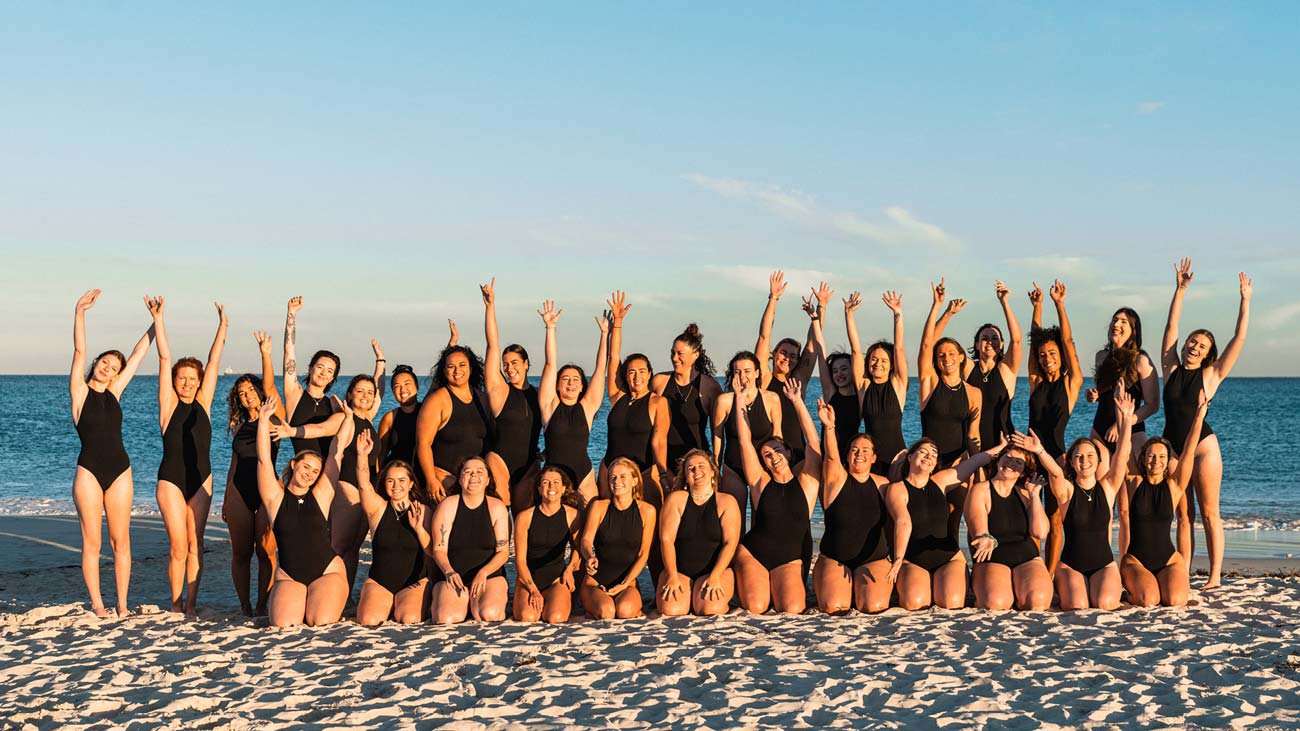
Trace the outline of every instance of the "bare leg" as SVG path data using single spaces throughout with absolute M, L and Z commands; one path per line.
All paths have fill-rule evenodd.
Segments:
M 638 583 L 634 583 L 619 594 L 614 600 L 616 618 L 623 619 L 642 617 L 643 598 L 639 591 Z
M 278 571 L 269 598 L 269 618 L 272 626 L 283 627 L 302 624 L 305 616 L 307 595 L 307 586 L 288 577 L 283 571 Z
M 1119 608 L 1122 588 L 1121 574 L 1118 564 L 1112 563 L 1095 573 L 1088 581 L 1088 589 L 1089 597 L 1093 607 L 1109 611 Z
M 83 577 L 88 591 L 92 611 L 99 617 L 109 616 L 101 596 L 99 566 L 103 532 L 102 523 L 106 496 L 91 473 L 84 468 L 78 467 L 74 478 L 73 489 L 74 504 L 77 510 L 82 536 L 81 562 Z
M 361 506 L 359 489 L 353 484 L 346 481 L 339 481 L 330 512 L 331 543 L 335 552 L 343 558 L 349 597 L 354 586 L 359 558 L 359 551 L 368 529 L 365 515 Z
M 267 601 L 276 569 L 276 545 L 267 514 L 267 510 L 261 508 L 256 514 L 254 523 L 257 540 L 258 572 L 258 601 L 254 611 L 255 615 L 260 616 L 265 615 L 267 610 Z
M 1175 508 L 1176 520 L 1176 549 L 1181 555 L 1191 557 L 1194 553 L 1195 539 L 1193 525 L 1196 518 L 1198 491 L 1190 486 L 1184 493 L 1184 497 Z M 1168 469 L 1170 473 L 1177 469 L 1177 460 L 1171 457 Z M 1193 482 L 1195 482 L 1195 474 L 1193 474 Z
M 504 577 L 499 576 L 488 579 L 484 588 L 478 596 L 471 598 L 471 605 L 475 619 L 484 622 L 498 622 L 504 620 L 506 616 L 506 604 L 508 600 L 509 588 L 508 583 Z
M 721 576 L 722 596 L 716 599 L 705 599 L 703 593 L 707 576 L 693 581 L 691 588 L 692 599 L 691 604 L 692 611 L 696 614 L 701 616 L 722 615 L 728 612 L 731 599 L 735 592 L 735 585 L 734 572 L 730 569 L 726 569 Z
M 683 616 L 690 613 L 693 595 L 691 581 L 686 575 L 678 574 L 673 585 L 677 591 L 672 599 L 665 598 L 663 591 L 668 580 L 667 575 L 661 575 L 656 585 L 655 597 L 656 601 L 656 608 L 662 616 Z
M 1160 571 L 1156 578 L 1159 588 L 1160 603 L 1166 606 L 1182 606 L 1186 605 L 1190 591 L 1187 561 L 1180 555 L 1176 554 L 1173 560 L 1164 568 Z
M 1088 583 L 1084 575 L 1063 562 L 1057 566 L 1054 582 L 1059 599 L 1059 606 L 1062 611 L 1072 611 L 1089 608 L 1090 604 Z
M 374 626 L 384 623 L 392 613 L 395 597 L 390 591 L 371 579 L 366 579 L 362 585 L 357 606 L 356 619 L 357 623 L 366 626 Z
M 222 510 L 222 517 L 228 528 L 232 552 L 231 575 L 243 614 L 250 616 L 254 613 L 250 595 L 251 565 L 256 546 L 255 532 L 255 516 L 249 510 L 235 489 L 228 487 L 224 495 Z
M 1126 554 L 1121 558 L 1120 569 L 1123 585 L 1128 594 L 1129 602 L 1135 606 L 1146 607 L 1157 606 L 1160 602 L 1160 588 L 1155 577 L 1135 558 L 1131 555 Z
M 170 592 L 171 612 L 181 613 L 185 610 L 182 600 L 188 552 L 188 508 L 181 488 L 173 483 L 165 481 L 158 481 L 156 489 L 156 496 L 168 538 L 169 552 L 167 573 Z
M 958 609 L 964 607 L 965 603 L 967 586 L 966 581 L 966 564 L 963 554 L 959 551 L 953 559 L 935 571 L 933 581 L 933 592 L 936 605 L 946 609 Z
M 1195 498 L 1200 505 L 1210 567 L 1209 575 L 1203 589 L 1216 588 L 1220 583 L 1225 547 L 1225 535 L 1219 508 L 1220 491 L 1223 474 L 1223 465 L 1217 435 L 1211 435 L 1203 440 L 1197 447 L 1193 481 Z M 1190 565 L 1192 552 L 1183 554 Z
M 723 492 L 732 496 L 737 502 L 741 519 L 741 533 L 744 534 L 746 527 L 746 514 L 749 497 L 749 490 L 743 478 L 732 469 L 723 465 L 721 469 L 719 484 L 719 489 Z
M 589 577 L 585 577 L 579 589 L 579 597 L 582 605 L 589 618 L 599 620 L 614 619 L 616 611 L 614 600 Z
M 203 569 L 204 536 L 212 499 L 210 477 L 208 483 L 188 501 L 186 515 L 186 537 L 187 545 L 186 568 L 186 581 L 188 589 L 185 612 L 192 615 L 196 613 L 197 597 Z
M 1009 610 L 1013 606 L 1014 596 L 1012 582 L 1012 570 L 1004 565 L 986 561 L 974 563 L 972 583 L 974 590 L 976 607 L 980 609 L 999 611 Z
M 1046 569 L 1045 563 L 1039 558 L 1022 564 L 1011 570 L 1012 586 L 1015 592 L 1016 604 L 1019 609 L 1029 611 L 1046 611 L 1050 607 L 1053 594 L 1051 578 Z
M 932 578 L 930 572 L 919 566 L 906 560 L 900 569 L 897 581 L 897 588 L 899 603 L 902 608 L 909 610 L 917 610 L 927 608 L 932 604 Z
M 777 612 L 789 614 L 802 614 L 806 608 L 806 590 L 803 571 L 803 566 L 801 560 L 795 560 L 776 567 L 770 573 L 770 580 L 772 591 L 772 601 L 774 608 Z
M 870 613 L 882 612 L 888 609 L 893 587 L 886 579 L 892 563 L 886 558 L 860 566 L 854 573 L 854 605 L 860 611 Z
M 335 570 L 331 570 L 315 580 L 309 585 L 307 590 L 304 622 L 310 626 L 317 626 L 334 623 L 340 620 L 350 592 L 346 580 L 346 574 L 341 565 Z M 338 565 L 341 561 L 336 558 L 333 564 Z
M 571 616 L 572 606 L 572 592 L 561 583 L 557 582 L 543 591 L 544 603 L 542 618 L 546 623 L 554 624 L 567 622 Z
M 432 587 L 431 621 L 435 624 L 451 624 L 464 622 L 469 613 L 469 592 L 468 587 L 458 593 L 448 581 L 439 581 Z
M 771 581 L 767 570 L 742 544 L 737 550 L 732 566 L 735 572 L 740 604 L 747 611 L 754 614 L 765 614 L 771 603 Z
M 854 597 L 854 578 L 846 566 L 824 554 L 820 554 L 814 566 L 813 575 L 814 590 L 820 611 L 830 614 L 846 613 L 852 606 Z
M 127 594 L 131 573 L 130 512 L 133 499 L 132 471 L 128 469 L 124 474 L 118 477 L 103 498 L 108 527 L 111 549 L 114 555 L 114 565 L 117 600 L 116 610 L 120 617 L 128 614 Z
M 427 586 L 427 579 L 423 579 L 412 586 L 406 587 L 398 591 L 394 598 L 392 611 L 394 621 L 400 624 L 414 624 L 420 622 L 424 613 L 424 598 Z

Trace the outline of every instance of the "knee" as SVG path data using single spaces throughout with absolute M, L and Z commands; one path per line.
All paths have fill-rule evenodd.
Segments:
M 1044 611 L 1051 607 L 1052 591 L 1049 589 L 1035 588 L 1030 591 L 1027 600 L 1027 605 L 1022 608 L 1032 611 Z
M 1138 590 L 1140 591 L 1130 593 L 1130 603 L 1136 606 L 1147 608 L 1157 606 L 1160 602 L 1160 597 L 1158 591 L 1148 591 Z
M 889 607 L 889 598 L 877 599 L 868 599 L 860 609 L 867 613 L 874 614 L 886 611 Z
M 1202 521 L 1208 526 L 1221 524 L 1221 518 L 1218 506 L 1214 505 L 1212 506 L 1202 506 L 1201 515 Z
M 358 612 L 357 619 L 357 623 L 362 626 L 371 627 L 380 625 L 385 621 L 386 617 L 381 616 L 378 612 L 368 612 L 364 613 Z
M 907 593 L 900 593 L 899 598 L 899 605 L 906 610 L 913 611 L 924 609 L 929 606 L 928 598 L 922 592 L 911 592 Z
M 495 605 L 481 608 L 479 614 L 480 620 L 486 622 L 498 622 L 504 620 L 505 616 L 504 607 Z
M 566 622 L 570 616 L 568 612 L 548 608 L 541 619 L 548 624 L 558 624 Z
M 538 622 L 541 618 L 541 613 L 530 607 L 523 607 L 515 612 L 517 621 L 529 623 Z
M 418 608 L 411 609 L 395 610 L 393 618 L 396 623 L 403 624 L 417 624 L 421 619 L 421 610 Z
M 1099 598 L 1096 606 L 1099 609 L 1107 611 L 1113 611 L 1119 608 L 1120 604 L 1118 597 L 1107 596 Z
M 1012 597 L 1008 592 L 996 591 L 987 593 L 982 602 L 983 606 L 978 608 L 995 611 L 1004 611 L 1012 608 Z M 952 596 L 945 596 L 940 604 L 946 608 L 951 608 Z
M 592 619 L 601 620 L 605 620 L 614 619 L 616 615 L 615 609 L 612 603 L 591 608 L 588 612 Z
M 174 542 L 170 544 L 169 551 L 170 559 L 175 562 L 183 562 L 190 556 L 190 550 L 188 545 L 184 543 L 178 543 Z
M 781 599 L 774 601 L 775 608 L 777 612 L 787 614 L 802 614 L 806 609 L 806 600 L 802 597 L 792 597 Z
M 959 609 L 964 607 L 965 603 L 965 594 L 954 591 L 941 596 L 936 600 L 936 604 L 942 608 L 947 609 Z M 1010 609 L 1010 603 L 1008 600 L 1006 608 Z
M 1186 606 L 1188 599 L 1188 591 L 1182 588 L 1178 588 L 1168 592 L 1161 597 L 1161 605 L 1169 607 L 1173 607 Z
M 239 564 L 248 564 L 252 560 L 254 552 L 251 546 L 241 546 L 237 547 L 232 547 L 232 561 Z M 263 557 L 259 551 L 259 558 Z
M 673 617 L 683 616 L 688 613 L 689 608 L 686 604 L 679 602 L 674 602 L 670 603 L 661 603 L 659 610 L 661 615 Z

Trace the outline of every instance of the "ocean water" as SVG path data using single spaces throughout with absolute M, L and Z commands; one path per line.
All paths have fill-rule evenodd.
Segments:
M 1229 529 L 1275 529 L 1300 531 L 1300 447 L 1300 378 L 1231 378 L 1224 383 L 1211 406 L 1209 420 L 1220 440 L 1225 465 L 1220 509 Z M 71 488 L 80 443 L 71 420 L 66 376 L 0 376 L 0 514 L 72 513 Z M 154 491 L 161 450 L 155 376 L 137 375 L 122 398 L 125 443 L 134 468 L 136 513 L 157 513 Z M 226 430 L 226 395 L 237 376 L 221 376 L 213 409 L 214 511 L 218 511 L 230 461 L 230 436 Z M 1096 408 L 1081 397 L 1067 431 L 1067 441 L 1087 434 Z M 903 433 L 908 441 L 920 436 L 916 380 L 910 385 Z M 606 447 L 605 404 L 593 425 L 589 451 L 594 462 L 602 457 Z M 1021 378 L 1013 404 L 1012 421 L 1021 430 L 1027 426 L 1028 381 Z M 1147 419 L 1147 433 L 1159 434 L 1163 428 L 1163 414 Z M 821 391 L 816 380 L 808 387 L 807 402 L 814 404 Z M 381 408 L 381 413 L 395 406 L 390 392 Z M 347 377 L 342 377 L 333 390 L 341 396 Z M 282 450 L 281 461 L 287 463 L 287 450 Z

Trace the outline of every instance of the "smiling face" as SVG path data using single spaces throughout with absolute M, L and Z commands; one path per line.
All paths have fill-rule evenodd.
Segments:
M 1112 346 L 1119 347 L 1123 346 L 1133 337 L 1134 331 L 1134 323 L 1126 312 L 1120 311 L 1114 314 L 1109 327 L 1108 335 L 1109 341 Z
M 327 356 L 320 356 L 310 365 L 308 381 L 310 385 L 322 389 L 328 388 L 334 382 L 339 364 L 332 358 Z
M 580 399 L 583 391 L 583 374 L 576 367 L 565 367 L 560 370 L 557 377 L 557 392 L 562 402 L 569 404 L 574 403 Z
M 619 460 L 614 463 L 610 469 L 608 478 L 611 495 L 618 498 L 635 498 L 635 490 L 639 483 L 640 473 L 630 461 Z
M 696 491 L 711 490 L 716 489 L 716 471 L 710 459 L 705 454 L 694 454 L 683 461 L 682 470 L 687 488 Z
M 733 371 L 739 378 L 742 388 L 747 391 L 756 385 L 758 377 L 758 369 L 756 364 L 751 360 L 746 357 L 735 362 Z
M 909 453 L 908 458 L 909 466 L 912 470 L 926 474 L 932 473 L 938 463 L 938 451 L 935 445 L 927 442 L 921 445 Z
M 1037 354 L 1039 370 L 1046 376 L 1054 376 L 1060 372 L 1061 366 L 1061 355 L 1060 348 L 1056 342 L 1052 341 L 1046 341 L 1038 350 Z
M 867 355 L 867 371 L 873 383 L 884 384 L 892 374 L 892 359 L 888 350 L 881 346 L 877 346 L 870 349 Z
M 447 356 L 443 368 L 443 372 L 446 382 L 450 385 L 457 387 L 462 387 L 468 384 L 471 371 L 469 359 L 463 352 L 453 352 Z
M 641 396 L 648 392 L 651 377 L 650 364 L 643 358 L 633 358 L 626 363 L 624 369 L 624 376 L 628 390 L 634 396 Z
M 1214 345 L 1212 338 L 1203 332 L 1198 332 L 1188 336 L 1184 344 L 1182 362 L 1185 368 L 1196 368 L 1201 367 Z
M 253 414 L 255 414 L 262 404 L 262 399 L 261 394 L 252 382 L 246 380 L 239 383 L 236 390 L 237 399 L 241 407 Z
M 560 502 L 566 490 L 565 477 L 559 469 L 551 467 L 543 470 L 539 478 L 538 493 L 543 504 L 552 506 Z
M 1150 481 L 1157 481 L 1165 475 L 1168 467 L 1169 451 L 1163 443 L 1152 440 L 1145 445 L 1142 457 L 1143 467 L 1146 478 Z
M 188 403 L 194 399 L 200 386 L 201 377 L 197 369 L 187 366 L 176 369 L 173 375 L 173 386 L 179 399 Z
M 789 450 L 779 442 L 773 439 L 769 439 L 762 444 L 759 449 L 759 457 L 769 474 L 775 475 L 783 468 L 788 469 L 790 465 L 789 461 L 791 454 Z
M 392 378 L 392 390 L 395 398 L 401 404 L 407 404 L 418 395 L 418 386 L 415 378 L 410 373 L 400 373 Z
M 964 354 L 958 345 L 952 341 L 943 341 L 935 350 L 935 367 L 941 375 L 948 377 L 959 376 L 965 359 Z
M 876 459 L 873 442 L 867 436 L 858 436 L 851 441 L 846 457 L 846 463 L 849 471 L 856 474 L 861 474 L 869 471 Z
M 689 373 L 698 359 L 699 353 L 685 341 L 679 339 L 674 341 L 670 355 L 670 359 L 675 372 L 684 374 Z
M 975 341 L 975 351 L 981 359 L 995 359 L 1001 356 L 1002 348 L 1002 338 L 997 328 L 990 326 L 981 329 L 977 334 Z
M 463 496 L 479 496 L 484 495 L 490 480 L 486 464 L 481 458 L 471 458 L 465 462 L 460 471 L 458 480 Z
M 350 389 L 349 398 L 349 405 L 355 410 L 367 411 L 374 406 L 376 393 L 375 385 L 369 379 L 356 381 Z
M 833 382 L 837 388 L 842 389 L 848 388 L 852 386 L 853 377 L 852 370 L 852 363 L 850 357 L 835 357 L 830 364 L 830 369 Z
M 300 489 L 310 489 L 314 485 L 320 474 L 322 467 L 322 461 L 319 455 L 312 453 L 306 453 L 291 461 L 291 480 L 294 486 Z
M 414 484 L 414 478 L 410 471 L 404 466 L 392 466 L 385 470 L 383 485 L 391 503 L 402 505 L 409 502 L 410 492 Z
M 502 372 L 505 379 L 512 387 L 522 388 L 526 383 L 530 363 L 517 352 L 506 352 L 502 358 Z
M 112 383 L 124 366 L 122 359 L 115 353 L 106 353 L 98 358 L 92 366 L 90 381 L 99 384 L 106 386 Z
M 792 372 L 798 364 L 799 358 L 799 348 L 795 345 L 788 341 L 781 341 L 773 351 L 772 355 L 773 369 L 774 373 L 780 375 L 786 375 Z
M 1076 475 L 1076 479 L 1094 479 L 1099 462 L 1100 455 L 1095 444 L 1088 440 L 1081 440 L 1071 449 L 1067 456 L 1067 462 Z
M 1008 480 L 1016 480 L 1026 473 L 1028 463 L 1026 453 L 1015 447 L 1004 450 L 997 463 L 999 477 Z

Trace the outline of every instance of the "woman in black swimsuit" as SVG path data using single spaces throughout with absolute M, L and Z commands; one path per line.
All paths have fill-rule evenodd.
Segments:
M 326 460 L 312 450 L 302 450 L 295 455 L 283 477 L 278 476 L 271 453 L 271 418 L 281 406 L 275 394 L 268 394 L 259 413 L 258 426 L 258 482 L 259 494 L 276 538 L 277 550 L 277 568 L 268 603 L 270 624 L 279 627 L 305 624 L 313 626 L 333 623 L 340 619 L 348 597 L 345 564 L 332 548 L 329 519 L 343 450 L 336 447 Z M 350 439 L 352 427 L 349 420 L 340 433 L 341 438 Z
M 608 466 L 614 458 L 625 457 L 635 462 L 642 472 L 643 498 L 658 510 L 663 504 L 664 484 L 671 484 L 667 455 L 667 441 L 670 419 L 667 400 L 650 389 L 653 370 L 645 354 L 634 353 L 621 362 L 622 323 L 631 306 L 622 291 L 615 291 L 609 301 L 611 316 L 609 371 L 607 386 L 611 406 L 607 418 L 607 451 L 601 462 L 598 478 L 598 489 L 603 496 L 608 494 Z
M 228 324 L 223 307 L 216 303 L 220 323 L 205 366 L 193 357 L 180 358 L 173 366 L 164 323 L 164 297 L 149 299 L 149 309 L 153 317 L 159 363 L 159 416 L 164 454 L 158 470 L 156 496 L 170 544 L 168 572 L 172 611 L 194 615 L 203 565 L 203 540 L 212 497 L 210 452 L 212 431 L 210 416 Z
M 1115 400 L 1110 392 L 1117 388 L 1125 388 L 1136 403 L 1136 421 L 1132 428 L 1133 449 L 1139 452 L 1146 439 L 1145 420 L 1159 411 L 1160 398 L 1158 377 L 1149 357 L 1142 349 L 1142 329 L 1140 317 L 1132 308 L 1123 307 L 1115 311 L 1110 322 L 1107 345 L 1095 354 L 1094 387 L 1087 390 L 1085 396 L 1088 402 L 1097 404 L 1092 425 L 1092 436 L 1101 440 L 1108 450 L 1115 451 L 1118 438 L 1118 428 L 1114 411 Z
M 529 361 L 527 351 L 519 344 L 511 344 L 501 351 L 495 306 L 495 279 L 480 288 L 485 307 L 485 330 L 487 346 L 485 365 L 485 388 L 491 412 L 495 422 L 495 439 L 488 460 L 495 482 L 509 484 L 509 505 L 514 515 L 532 505 L 540 463 L 538 442 L 542 427 L 542 422 L 537 389 L 528 383 Z
M 701 616 L 726 614 L 735 588 L 734 573 L 730 566 L 739 543 L 742 520 L 737 503 L 731 496 L 718 491 L 718 469 L 711 456 L 703 450 L 697 449 L 686 453 L 681 461 L 678 481 L 685 489 L 673 491 L 666 498 L 659 522 L 658 539 L 664 568 L 657 580 L 656 605 L 663 616 L 680 616 L 693 613 Z
M 842 462 L 846 456 L 849 443 L 853 437 L 860 433 L 862 421 L 860 389 L 854 378 L 853 358 L 850 353 L 838 352 L 828 354 L 821 320 L 835 291 L 823 282 L 813 293 L 817 303 L 817 312 L 813 313 L 814 354 L 824 399 L 834 412 L 834 428 L 838 430 L 836 443 L 840 453 L 835 456 Z M 823 432 L 827 426 L 823 423 Z
M 253 333 L 259 346 L 262 369 L 261 378 L 249 373 L 241 375 L 232 386 L 228 395 L 228 430 L 232 435 L 232 454 L 220 516 L 228 528 L 232 550 L 232 576 L 243 613 L 249 616 L 265 616 L 267 599 L 275 569 L 274 558 L 276 549 L 273 534 L 258 492 L 257 479 L 257 433 L 260 408 L 267 394 L 275 393 L 278 400 L 273 370 L 270 335 L 260 331 Z M 255 553 L 258 561 L 257 601 L 255 608 L 250 598 L 251 562 Z M 279 441 L 272 443 L 272 463 L 278 458 Z M 282 408 L 273 416 L 283 422 L 285 417 Z
M 1172 473 L 1170 468 L 1175 449 L 1165 437 L 1153 437 L 1144 444 L 1139 456 L 1139 473 L 1128 477 L 1120 499 L 1119 516 L 1128 529 L 1120 534 L 1127 537 L 1127 547 L 1121 539 L 1121 575 L 1130 603 L 1139 606 L 1184 606 L 1189 594 L 1189 559 L 1176 550 L 1169 536 L 1177 505 L 1184 499 L 1194 473 L 1195 449 L 1209 402 L 1203 390 L 1197 393 L 1198 408 L 1190 426 L 1182 452 L 1187 457 L 1178 461 Z
M 711 424 L 714 455 L 722 455 L 719 489 L 737 501 L 742 518 L 742 531 L 749 492 L 744 475 L 743 453 L 737 429 L 741 411 L 745 413 L 751 441 L 761 441 L 773 436 L 782 437 L 782 400 L 776 393 L 759 388 L 760 360 L 753 352 L 741 351 L 732 358 L 728 365 L 726 376 L 729 385 L 739 383 L 741 388 L 738 392 L 733 389 L 720 393 L 715 401 Z
M 855 292 L 844 302 L 846 323 L 850 345 L 854 380 L 858 387 L 865 430 L 871 438 L 877 457 L 872 466 L 872 473 L 888 477 L 894 464 L 901 470 L 906 451 L 902 430 L 902 417 L 908 386 L 908 368 L 906 358 L 897 356 L 905 352 L 902 295 L 894 291 L 882 293 L 882 300 L 892 313 L 894 342 L 880 340 L 869 346 L 864 354 L 860 345 L 854 314 L 862 302 L 860 293 Z
M 642 498 L 641 471 L 636 463 L 625 457 L 614 458 L 609 468 L 610 498 L 593 500 L 588 507 L 579 545 L 586 571 L 579 588 L 579 598 L 588 616 L 594 619 L 632 618 L 641 616 L 643 599 L 639 589 L 639 578 L 649 558 L 656 527 L 656 509 Z
M 538 392 L 546 445 L 545 458 L 547 467 L 554 465 L 568 470 L 584 506 L 598 495 L 596 477 L 587 451 L 591 425 L 604 400 L 609 323 L 608 314 L 595 318 L 600 331 L 594 372 L 589 382 L 580 367 L 570 364 L 558 368 L 555 327 L 562 310 L 556 310 L 552 300 L 547 300 L 538 312 L 546 327 L 546 359 Z
M 1045 483 L 1039 476 L 1035 452 L 1042 447 L 1034 440 L 1033 449 L 1013 443 L 997 456 L 996 467 L 988 469 L 989 479 L 974 484 L 966 500 L 965 515 L 971 555 L 974 562 L 972 580 L 976 608 L 1003 611 L 1016 607 L 1022 610 L 1045 611 L 1050 607 L 1053 593 L 1051 577 L 1040 554 L 1040 542 L 1048 535 L 1048 520 L 1041 501 L 1041 490 Z
M 939 451 L 937 469 L 945 469 L 954 465 L 963 454 L 973 455 L 981 450 L 980 431 L 982 391 L 964 380 L 964 372 L 969 360 L 957 340 L 941 337 L 949 320 L 966 306 L 966 300 L 953 299 L 939 317 L 939 310 L 945 299 L 945 284 L 942 278 L 938 286 L 932 285 L 933 299 L 922 337 L 918 358 L 919 395 L 923 436 L 933 440 Z M 960 514 L 961 506 L 959 494 L 956 513 Z
M 1164 437 L 1177 447 L 1183 445 L 1195 413 L 1197 393 L 1203 390 L 1208 400 L 1212 400 L 1244 348 L 1249 322 L 1249 306 L 1252 293 L 1252 281 L 1243 273 L 1239 273 L 1240 302 L 1234 334 L 1220 355 L 1213 335 L 1209 330 L 1199 329 L 1190 333 L 1183 345 L 1181 357 L 1178 352 L 1179 326 L 1184 293 L 1193 276 L 1190 258 L 1175 265 L 1176 285 L 1161 347 L 1165 420 Z M 1224 550 L 1224 531 L 1219 509 L 1219 501 L 1223 467 L 1218 437 L 1207 423 L 1202 426 L 1193 456 L 1197 465 L 1192 480 L 1195 490 L 1178 503 L 1178 547 L 1181 554 L 1191 557 L 1194 547 L 1192 524 L 1199 502 L 1206 539 L 1210 573 L 1203 588 L 1219 586 Z
M 707 452 L 711 451 L 711 441 L 708 436 L 707 427 L 716 401 L 722 390 L 716 379 L 714 365 L 705 351 L 701 334 L 696 323 L 691 323 L 673 342 L 670 358 L 672 365 L 672 371 L 655 375 L 651 383 L 651 389 L 668 400 L 670 423 L 667 441 L 668 468 L 680 472 L 680 462 L 687 452 L 697 449 Z
M 910 447 L 907 459 L 907 473 L 903 480 L 890 484 L 886 499 L 891 515 L 895 516 L 892 548 L 893 556 L 887 580 L 896 584 L 899 607 L 910 610 L 923 609 L 933 605 L 948 609 L 962 608 L 966 597 L 966 563 L 957 541 L 957 527 L 951 519 L 950 492 L 961 488 L 976 471 L 992 462 L 993 456 L 1006 447 L 1006 440 L 947 469 L 936 470 L 939 460 L 939 449 L 932 439 L 924 437 Z
M 431 392 L 423 401 L 417 421 L 417 459 L 424 476 L 424 486 L 436 503 L 455 490 L 459 480 L 454 471 L 469 457 L 485 457 L 491 446 L 492 422 L 486 397 L 483 393 L 484 364 L 468 347 L 457 345 L 444 349 L 434 370 Z M 494 479 L 495 498 L 509 500 L 509 485 L 496 484 Z
M 1131 433 L 1134 405 L 1127 392 L 1119 391 L 1116 411 L 1120 418 L 1119 444 L 1104 474 L 1100 467 L 1104 448 L 1091 438 L 1078 438 L 1066 452 L 1064 470 L 1059 466 L 1032 431 L 1028 438 L 1017 436 L 1012 439 L 1019 446 L 1032 450 L 1036 447 L 1040 463 L 1047 474 L 1055 505 L 1061 506 L 1058 520 L 1062 528 L 1064 547 L 1054 573 L 1054 581 L 1061 609 L 1065 611 L 1092 607 L 1111 611 L 1119 606 L 1122 589 L 1120 572 L 1110 545 L 1114 507 L 1127 475 L 1131 446 Z
M 313 428 L 318 435 L 312 438 L 294 437 L 293 444 L 295 453 L 308 449 L 323 455 L 331 454 L 333 437 L 342 426 L 343 418 L 335 410 L 328 393 L 337 379 L 341 365 L 338 355 L 326 350 L 320 350 L 314 353 L 310 361 L 305 385 L 298 380 L 296 353 L 296 318 L 303 305 L 302 296 L 295 296 L 288 301 L 284 337 L 283 392 L 289 426 L 296 427 L 321 424 L 326 426 Z
M 411 366 L 403 364 L 395 367 L 389 381 L 397 406 L 382 417 L 377 429 L 380 440 L 382 458 L 380 460 L 381 466 L 393 460 L 400 460 L 415 465 L 416 427 L 420 406 L 418 378 Z
M 367 626 L 382 624 L 390 617 L 399 624 L 417 623 L 421 620 L 426 586 L 425 557 L 432 540 L 424 525 L 425 506 L 414 498 L 412 492 L 415 485 L 414 470 L 407 462 L 393 461 L 384 466 L 379 475 L 383 496 L 374 489 L 369 476 L 376 439 L 370 432 L 364 431 L 356 435 L 356 483 L 371 536 L 372 556 L 368 577 L 363 584 L 357 606 L 357 623 Z
M 102 290 L 94 289 L 83 294 L 76 303 L 74 319 L 74 350 L 69 385 L 73 421 L 81 443 L 72 490 L 82 535 L 81 565 L 93 612 L 100 617 L 108 616 L 100 591 L 99 568 L 103 520 L 106 515 L 114 562 L 118 615 L 128 614 L 127 596 L 131 563 L 129 527 L 133 490 L 130 462 L 122 441 L 122 412 L 119 399 L 144 357 L 154 337 L 152 325 L 136 344 L 129 358 L 114 349 L 95 357 L 86 373 L 86 341 L 85 312 L 96 304 Z
M 542 469 L 537 482 L 537 496 L 528 502 L 530 506 L 517 513 L 514 529 L 515 555 L 517 581 L 513 602 L 513 616 L 516 621 L 558 623 L 567 622 L 570 616 L 576 577 L 581 568 L 581 555 L 576 549 L 582 514 L 577 508 L 578 497 L 567 471 L 554 465 Z
M 509 512 L 504 502 L 492 495 L 491 475 L 484 458 L 472 455 L 464 459 L 457 476 L 459 491 L 441 500 L 432 518 L 432 533 L 435 538 L 432 550 L 433 563 L 431 621 L 436 624 L 461 623 L 470 617 L 478 621 L 493 622 L 504 620 L 509 591 L 503 568 L 509 557 Z
M 737 589 L 742 609 L 755 614 L 763 614 L 771 607 L 781 613 L 801 614 L 806 606 L 805 582 L 811 560 L 812 539 L 810 522 L 821 480 L 821 457 L 815 424 L 804 403 L 799 383 L 791 378 L 785 382 L 785 397 L 796 409 L 808 449 L 797 474 L 791 451 L 782 438 L 771 436 L 754 444 L 746 410 L 737 409 L 737 436 L 742 456 L 744 477 L 750 488 L 753 510 L 753 526 L 744 536 L 733 563 L 737 576 Z M 744 383 L 737 375 L 732 382 L 733 400 L 743 399 Z
M 784 393 L 784 383 L 792 378 L 805 385 L 808 381 L 814 369 L 813 320 L 821 317 L 818 311 L 804 307 L 811 319 L 806 339 L 806 346 L 801 350 L 799 342 L 792 338 L 783 338 L 769 351 L 777 304 L 787 287 L 783 272 L 777 270 L 769 277 L 769 296 L 760 323 L 760 329 L 754 352 L 760 356 L 759 387 L 777 395 L 782 405 L 780 420 L 774 419 L 780 426 L 778 432 L 788 442 L 796 470 L 805 453 L 805 443 L 796 410 Z
M 1015 431 L 1010 416 L 1011 402 L 1015 396 L 1017 377 L 1022 356 L 1023 339 L 1020 327 L 1011 309 L 1009 288 L 999 279 L 995 284 L 995 293 L 1004 314 L 1009 341 L 1005 341 L 999 328 L 991 323 L 983 324 L 977 329 L 973 345 L 968 351 L 972 359 L 967 360 L 963 369 L 964 381 L 981 391 L 980 440 L 982 444 L 995 444 L 1001 434 L 1011 434 Z M 936 337 L 942 336 L 942 325 L 937 328 Z
M 838 416 L 825 400 L 819 400 L 818 409 L 823 428 L 823 467 L 821 497 L 825 527 L 813 576 L 813 583 L 820 610 L 825 613 L 839 614 L 855 608 L 862 612 L 875 613 L 888 609 L 893 586 L 887 579 L 890 567 L 889 544 L 890 528 L 895 519 L 888 511 L 885 495 L 888 485 L 887 477 L 873 473 L 872 468 L 877 459 L 872 438 L 866 434 L 857 434 L 850 438 L 845 460 L 841 460 L 837 442 L 839 438 Z

